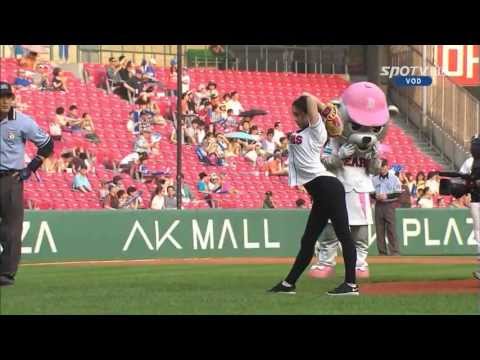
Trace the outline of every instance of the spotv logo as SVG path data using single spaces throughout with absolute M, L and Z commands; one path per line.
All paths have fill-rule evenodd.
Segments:
M 394 84 L 397 86 L 430 86 L 432 83 L 432 78 L 429 74 L 433 71 L 437 72 L 439 71 L 432 67 L 406 66 L 382 66 L 381 69 L 380 76 L 386 76 L 393 80 Z

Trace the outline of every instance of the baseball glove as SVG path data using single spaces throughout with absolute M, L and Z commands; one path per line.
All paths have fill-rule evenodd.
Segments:
M 330 137 L 337 137 L 341 135 L 343 131 L 343 122 L 339 115 L 338 111 L 335 105 L 329 103 L 321 112 L 322 117 L 324 118 L 325 122 L 326 129 Z

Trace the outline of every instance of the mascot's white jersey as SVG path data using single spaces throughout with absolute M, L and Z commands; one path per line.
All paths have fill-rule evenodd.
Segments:
M 320 118 L 315 126 L 310 126 L 302 130 L 292 133 L 289 137 L 289 145 L 288 150 L 289 154 L 288 161 L 288 167 L 289 173 L 288 177 L 290 186 L 294 186 L 306 184 L 319 176 L 336 176 L 327 170 L 320 160 L 324 145 L 327 140 L 328 136 L 323 120 Z
M 370 193 L 375 191 L 370 175 L 367 174 L 366 167 L 367 159 L 353 157 L 352 159 L 344 160 L 344 165 L 335 172 L 338 178 L 344 185 L 346 193 L 354 191 L 360 193 Z M 341 145 L 336 138 L 331 138 L 326 146 L 325 146 L 322 158 L 327 160 L 330 155 L 338 156 L 338 152 Z
M 366 170 L 367 161 L 362 158 L 351 157 L 351 159 L 343 160 L 343 166 L 336 169 L 335 173 L 344 186 L 346 193 L 346 202 L 349 219 L 350 226 L 359 226 L 373 224 L 373 220 L 370 203 L 370 193 L 375 191 L 372 180 Z M 339 149 L 341 145 L 339 141 L 335 138 L 331 138 L 324 148 L 322 156 L 322 160 L 328 162 L 330 157 L 338 157 Z

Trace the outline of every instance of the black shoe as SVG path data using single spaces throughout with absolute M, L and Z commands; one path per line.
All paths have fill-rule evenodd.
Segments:
M 6 274 L 2 274 L 1 276 L 0 274 L 0 287 L 3 286 L 9 286 L 14 285 L 15 281 L 14 277 L 10 275 Z
M 296 289 L 295 285 L 293 285 L 289 287 L 283 285 L 282 282 L 281 282 L 269 290 L 268 291 L 268 292 L 277 293 L 292 294 L 296 294 Z
M 473 271 L 473 276 L 475 279 L 480 280 L 480 271 L 475 271 L 474 273 Z
M 358 296 L 359 294 L 359 287 L 356 285 L 352 287 L 346 283 L 342 283 L 341 285 L 336 288 L 332 290 L 327 292 L 327 295 L 334 296 Z

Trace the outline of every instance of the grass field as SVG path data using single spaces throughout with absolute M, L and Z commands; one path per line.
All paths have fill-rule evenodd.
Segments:
M 479 294 L 372 295 L 363 295 L 359 297 L 337 298 L 328 297 L 323 293 L 341 282 L 343 272 L 339 266 L 336 279 L 316 280 L 303 276 L 299 282 L 297 295 L 280 295 L 268 294 L 264 291 L 281 279 L 288 269 L 289 265 L 201 265 L 119 265 L 22 267 L 18 275 L 17 285 L 1 289 L 1 315 L 14 314 L 480 314 Z M 368 282 L 444 280 L 464 279 L 470 277 L 472 265 L 442 265 L 372 264 L 371 269 L 372 277 Z

